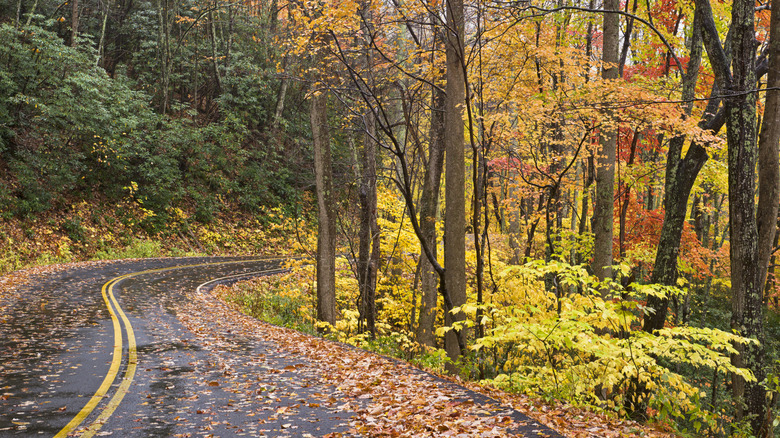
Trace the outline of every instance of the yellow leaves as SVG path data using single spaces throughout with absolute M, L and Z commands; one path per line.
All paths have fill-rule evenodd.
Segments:
M 488 298 L 501 304 L 487 305 L 480 309 L 490 322 L 485 337 L 476 340 L 473 349 L 478 351 L 486 349 L 507 359 L 497 365 L 507 372 L 490 382 L 500 387 L 556 397 L 563 397 L 571 401 L 622 410 L 628 384 L 636 379 L 650 392 L 649 405 L 662 412 L 687 415 L 700 422 L 706 422 L 710 412 L 701 410 L 698 400 L 701 391 L 684 377 L 659 363 L 680 364 L 690 367 L 732 372 L 751 381 L 755 379 L 749 370 L 734 367 L 729 360 L 735 345 L 756 342 L 720 330 L 685 327 L 666 328 L 652 335 L 637 329 L 642 308 L 639 301 L 624 301 L 618 298 L 602 297 L 600 284 L 581 268 L 558 262 L 547 263 L 538 262 L 505 268 L 499 272 L 500 288 L 510 290 Z M 638 300 L 649 294 L 668 297 L 683 292 L 677 287 L 635 285 Z M 557 279 L 558 296 L 547 291 L 543 282 L 552 276 Z M 470 303 L 460 308 L 474 319 L 478 307 Z M 615 297 L 621 297 L 620 284 L 612 284 L 610 288 Z
M 178 24 L 188 24 L 196 22 L 196 19 L 191 17 L 178 15 L 175 18 L 175 22 Z
M 454 328 L 446 326 L 442 326 L 444 327 L 438 327 L 435 331 L 436 336 L 438 337 L 442 337 L 446 335 L 446 333 L 450 332 Z M 487 344 L 491 341 L 484 341 L 483 343 L 479 343 L 475 344 L 475 349 L 479 349 L 482 345 L 490 346 Z

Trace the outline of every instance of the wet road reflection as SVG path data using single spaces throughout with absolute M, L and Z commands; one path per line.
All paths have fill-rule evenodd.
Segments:
M 122 361 L 110 389 L 74 432 L 81 433 L 89 426 L 99 435 L 130 436 L 299 436 L 307 430 L 317 437 L 331 431 L 344 432 L 349 412 L 339 412 L 327 403 L 332 388 L 321 385 L 315 372 L 280 372 L 303 361 L 280 354 L 273 343 L 244 337 L 223 328 L 209 327 L 212 321 L 191 303 L 197 286 L 212 279 L 279 268 L 280 260 L 191 258 L 116 262 L 66 270 L 25 287 L 17 301 L 7 306 L 0 329 L 0 436 L 54 436 L 81 411 L 109 373 L 115 344 L 113 322 L 101 295 L 101 286 L 113 278 L 134 272 L 205 263 L 211 264 L 143 274 L 122 280 L 113 288 L 116 299 L 131 325 L 137 347 L 137 370 L 128 374 L 128 331 L 123 330 Z M 180 312 L 196 313 L 204 329 L 195 334 L 182 324 Z M 102 424 L 93 424 L 113 397 L 122 399 Z M 131 378 L 125 397 L 114 397 L 124 378 Z M 322 403 L 300 401 L 322 398 Z M 296 416 L 280 415 L 294 411 Z

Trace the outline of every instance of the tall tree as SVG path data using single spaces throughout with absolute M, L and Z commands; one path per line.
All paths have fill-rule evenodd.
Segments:
M 316 259 L 317 295 L 317 319 L 334 325 L 336 320 L 335 291 L 335 257 L 336 235 L 336 220 L 332 181 L 332 170 L 330 144 L 330 139 L 327 116 L 327 94 L 322 90 L 314 90 L 310 100 L 310 116 L 313 142 L 315 175 L 317 194 L 318 226 L 317 255 Z
M 376 335 L 375 323 L 376 309 L 376 285 L 380 251 L 380 241 L 379 228 L 377 222 L 377 170 L 376 117 L 371 109 L 367 108 L 363 115 L 363 123 L 365 128 L 361 179 L 359 185 L 360 221 L 359 238 L 359 250 L 357 266 L 357 272 L 360 295 L 359 315 L 361 324 L 365 320 L 365 329 L 370 333 L 372 337 Z M 362 55 L 366 77 L 366 81 L 361 83 L 361 92 L 374 93 L 375 87 L 372 70 L 374 62 L 370 45 L 370 36 L 363 41 L 359 43 L 363 45 Z M 359 10 L 362 34 L 369 35 L 373 32 L 372 19 L 369 1 L 364 1 Z
M 444 247 L 445 281 L 453 306 L 457 307 L 466 303 L 465 248 L 465 180 L 464 128 L 462 110 L 465 100 L 464 14 L 463 0 L 447 0 L 446 5 L 446 36 L 446 94 L 444 108 L 445 140 L 445 188 Z M 465 334 L 461 331 L 450 330 L 445 337 L 445 348 L 449 357 L 454 360 L 460 356 Z M 445 322 L 449 325 L 463 318 L 462 314 L 447 314 Z
M 603 280 L 612 276 L 612 264 L 614 208 L 614 190 L 616 147 L 617 143 L 617 126 L 602 126 L 601 134 L 601 149 L 598 155 L 596 174 L 596 191 L 593 220 L 594 244 L 594 252 L 593 269 L 598 278 Z M 603 29 L 602 78 L 606 80 L 617 80 L 619 76 L 619 28 L 620 24 L 619 15 L 609 11 L 619 11 L 620 0 L 604 0 Z M 606 121 L 609 125 L 613 123 Z
M 436 223 L 439 206 L 439 196 L 442 172 L 444 161 L 444 106 L 445 96 L 443 90 L 433 85 L 431 89 L 430 135 L 428 157 L 428 163 L 425 173 L 420 200 L 420 227 L 422 238 L 426 240 L 434 258 L 437 256 L 437 242 Z M 433 347 L 435 343 L 434 328 L 437 309 L 437 273 L 421 248 L 420 265 L 422 294 L 417 335 L 417 339 L 421 344 Z M 440 36 L 440 32 L 435 32 L 432 50 L 436 50 Z
M 726 119 L 728 152 L 729 222 L 732 298 L 732 329 L 742 336 L 764 342 L 763 288 L 770 251 L 764 247 L 773 241 L 778 200 L 777 137 L 776 128 L 767 125 L 759 141 L 756 137 L 757 111 L 757 92 L 755 21 L 754 3 L 748 0 L 734 0 L 732 7 L 732 18 L 730 32 L 733 38 L 731 45 L 732 57 L 730 62 L 718 36 L 709 0 L 697 0 L 696 5 L 702 10 L 703 39 L 719 88 L 723 90 Z M 748 382 L 736 375 L 733 379 L 732 391 L 738 405 L 737 420 L 745 418 L 741 406 L 746 407 L 753 433 L 758 436 L 765 436 L 771 427 L 764 427 L 766 419 L 766 388 L 761 384 L 766 374 L 764 345 L 760 343 L 741 346 L 732 358 L 733 365 L 749 368 L 757 380 Z M 780 65 L 777 60 L 778 10 L 773 7 L 771 20 L 770 51 L 771 64 L 775 69 Z M 773 90 L 765 110 L 771 124 L 778 118 L 778 100 Z M 757 163 L 759 166 L 759 186 L 767 185 L 767 190 L 763 190 L 756 207 L 755 192 Z M 775 156 L 765 162 L 758 162 L 760 148 L 766 154 Z M 770 78 L 770 84 L 776 86 L 778 79 L 776 69 Z M 771 220 L 766 220 L 767 213 L 775 217 Z
M 697 142 L 692 141 L 684 158 L 682 154 L 686 140 L 686 136 L 677 136 L 670 140 L 667 156 L 664 197 L 664 219 L 657 248 L 651 283 L 675 285 L 677 280 L 677 266 L 682 234 L 689 197 L 695 181 L 708 156 L 704 147 Z M 694 15 L 690 54 L 686 73 L 683 77 L 681 101 L 686 102 L 685 113 L 690 116 L 702 55 L 702 36 L 699 30 L 702 21 L 700 8 L 696 8 Z M 643 330 L 650 332 L 663 328 L 666 318 L 669 298 L 652 295 L 648 297 L 648 306 L 655 311 L 646 316 L 643 322 Z M 714 118 L 720 99 L 714 98 L 710 102 L 699 124 L 702 128 L 716 131 L 720 130 L 723 118 Z M 715 87 L 713 94 L 718 93 Z

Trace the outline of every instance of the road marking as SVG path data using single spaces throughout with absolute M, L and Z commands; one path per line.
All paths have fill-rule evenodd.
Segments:
M 196 291 L 197 294 L 202 294 L 202 288 L 209 284 L 214 283 L 225 280 L 232 279 L 239 279 L 245 277 L 250 278 L 254 276 L 267 275 L 279 274 L 288 272 L 291 270 L 287 268 L 278 268 L 276 269 L 264 270 L 232 275 L 218 278 L 207 281 L 197 286 Z
M 84 438 L 90 438 L 95 434 L 115 411 L 128 391 L 136 372 L 137 362 L 137 347 L 134 332 L 131 324 L 126 315 L 117 302 L 113 292 L 113 287 L 117 282 L 109 286 L 109 295 L 113 304 L 116 308 L 126 328 L 128 340 L 128 363 L 123 381 L 118 388 L 115 394 L 101 413 L 82 436 Z
M 89 414 L 93 411 L 100 401 L 105 395 L 113 382 L 119 370 L 121 364 L 123 343 L 121 326 L 109 299 L 107 292 L 108 288 L 126 276 L 121 276 L 110 280 L 102 286 L 101 292 L 113 322 L 114 336 L 115 341 L 111 366 L 101 385 L 92 397 L 76 416 L 62 429 L 54 437 L 59 438 L 65 437 L 83 422 Z
M 103 399 L 116 378 L 122 361 L 123 338 L 120 320 L 124 323 L 128 338 L 128 360 L 124 377 L 114 395 L 100 414 L 80 436 L 87 438 L 94 436 L 115 411 L 128 391 L 134 378 L 137 366 L 137 346 L 133 328 L 131 323 L 114 296 L 113 287 L 123 280 L 140 275 L 195 267 L 214 266 L 243 263 L 285 260 L 282 258 L 258 258 L 260 259 L 238 260 L 223 262 L 184 265 L 141 271 L 116 277 L 108 281 L 102 286 L 101 293 L 112 320 L 115 340 L 111 366 L 101 385 L 88 402 L 74 418 L 53 437 L 62 438 L 66 437 L 78 427 L 95 409 L 99 403 Z M 198 288 L 198 293 L 203 285 L 223 279 L 244 276 L 249 276 L 277 270 L 267 270 L 243 274 L 238 274 L 213 280 L 202 284 Z

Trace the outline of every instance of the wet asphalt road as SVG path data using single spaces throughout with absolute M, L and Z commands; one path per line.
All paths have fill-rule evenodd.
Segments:
M 298 370 L 306 360 L 287 356 L 273 345 L 224 333 L 214 340 L 204 340 L 185 328 L 176 314 L 180 305 L 199 285 L 213 279 L 245 273 L 278 269 L 279 261 L 190 258 L 116 262 L 94 267 L 70 269 L 26 287 L 21 297 L 0 320 L 0 436 L 60 436 L 80 434 L 91 427 L 86 436 L 150 437 L 225 436 L 322 436 L 332 432 L 346 432 L 350 413 L 337 410 L 332 387 L 318 386 L 317 377 Z M 115 327 L 100 290 L 109 280 L 128 273 L 201 263 L 215 264 L 142 274 L 122 280 L 112 288 L 118 303 L 130 322 L 137 346 L 137 365 L 131 374 L 128 328 L 122 326 L 122 357 L 114 379 L 92 411 L 77 417 L 110 374 L 115 346 Z M 112 401 L 129 375 L 127 392 L 112 412 Z
M 350 421 L 358 410 L 364 411 L 370 400 L 363 397 L 349 397 L 322 376 L 320 365 L 280 347 L 253 325 L 249 334 L 239 322 L 225 317 L 197 291 L 199 286 L 211 287 L 214 283 L 279 270 L 280 261 L 239 258 L 187 258 L 113 262 L 75 267 L 45 277 L 23 287 L 17 300 L 2 303 L 6 310 L 0 316 L 0 437 L 80 436 L 149 437 L 301 437 L 350 436 Z M 503 410 L 520 425 L 513 432 L 525 437 L 561 437 L 555 432 L 514 411 L 503 408 L 489 398 L 416 370 L 405 370 L 449 391 L 464 401 L 497 412 Z M 112 305 L 113 319 L 108 307 L 113 294 L 117 302 Z M 436 418 L 435 422 L 448 422 L 448 418 Z

